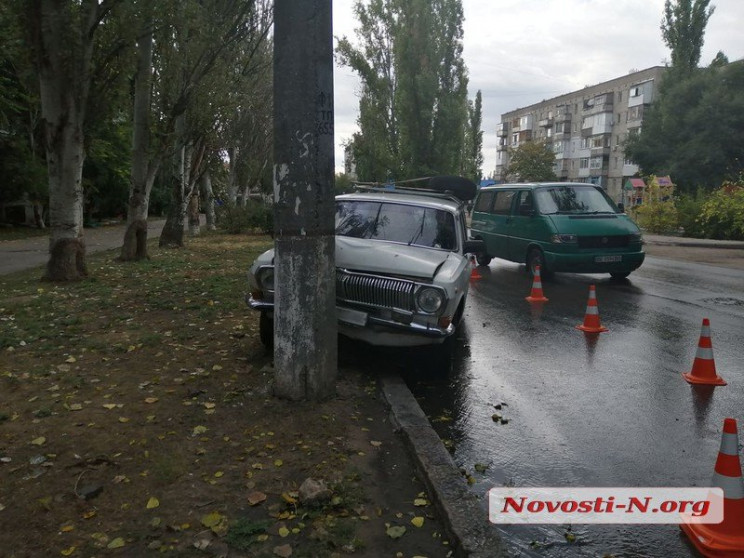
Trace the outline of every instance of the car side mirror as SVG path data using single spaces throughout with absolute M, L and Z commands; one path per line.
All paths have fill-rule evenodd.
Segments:
M 625 208 L 623 203 L 622 202 L 618 202 L 620 203 L 617 203 L 617 207 L 620 212 L 623 213 L 625 212 Z
M 463 252 L 466 254 L 477 254 L 481 253 L 485 251 L 485 245 L 484 241 L 479 239 L 477 240 L 473 239 L 465 240 Z

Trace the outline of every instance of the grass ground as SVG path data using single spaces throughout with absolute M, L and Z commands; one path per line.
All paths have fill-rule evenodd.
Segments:
M 115 262 L 112 252 L 88 256 L 90 280 L 64 285 L 38 282 L 39 269 L 0 277 L 0 555 L 10 558 L 50 556 L 308 556 L 446 556 L 451 553 L 440 523 L 388 419 L 387 412 L 377 394 L 375 378 L 356 371 L 353 358 L 340 366 L 336 396 L 321 404 L 284 402 L 271 396 L 272 361 L 258 341 L 258 318 L 244 306 L 245 272 L 250 261 L 270 244 L 268 237 L 229 236 L 212 233 L 190 240 L 184 250 L 160 250 L 153 244 L 150 261 L 125 264 Z M 322 480 L 331 488 L 331 499 L 313 507 L 298 500 L 299 485 L 309 477 Z

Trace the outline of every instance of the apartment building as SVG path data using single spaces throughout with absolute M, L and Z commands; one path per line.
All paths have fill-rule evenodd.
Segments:
M 645 109 L 652 103 L 665 67 L 656 66 L 643 70 L 503 114 L 497 129 L 498 144 L 497 151 L 496 178 L 503 179 L 509 160 L 509 148 L 517 148 L 525 142 L 543 140 L 550 143 L 556 156 L 554 170 L 560 181 L 589 182 L 602 186 L 614 200 L 621 201 L 623 185 L 626 179 L 638 173 L 638 167 L 625 159 L 622 145 L 627 137 L 640 131 Z

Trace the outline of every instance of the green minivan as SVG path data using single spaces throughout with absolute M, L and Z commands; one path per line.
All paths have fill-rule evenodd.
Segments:
M 484 240 L 486 251 L 475 255 L 479 265 L 488 265 L 493 257 L 526 264 L 529 272 L 534 273 L 536 265 L 541 267 L 541 277 L 553 272 L 608 273 L 614 278 L 625 278 L 642 264 L 645 256 L 640 228 L 609 197 L 601 187 L 588 183 L 541 183 L 507 184 L 481 188 L 474 203 L 471 221 L 471 238 Z

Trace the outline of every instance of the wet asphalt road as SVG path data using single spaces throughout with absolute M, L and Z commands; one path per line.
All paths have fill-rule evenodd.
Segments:
M 720 442 L 723 419 L 731 416 L 744 425 L 744 271 L 650 257 L 628 280 L 616 282 L 603 275 L 558 274 L 553 281 L 542 281 L 549 302 L 538 310 L 524 300 L 532 285 L 523 267 L 497 260 L 481 270 L 482 279 L 473 282 L 452 371 L 441 381 L 432 381 L 416 361 L 409 362 L 409 383 L 443 438 L 453 440 L 455 461 L 477 480 L 472 489 L 483 496 L 494 486 L 633 487 L 706 486 L 711 477 Z M 676 525 L 638 526 L 629 525 L 591 526 L 572 526 L 573 543 L 566 542 L 566 526 L 501 527 L 512 556 L 616 556 L 680 557 L 697 556 Z M 730 385 L 716 388 L 690 386 L 680 375 L 692 368 L 703 318 L 710 318 L 716 370 Z M 589 285 L 595 283 L 601 322 L 611 331 L 590 339 L 574 328 L 584 320 Z M 496 424 L 491 418 L 499 412 L 509 424 Z M 485 473 L 475 472 L 475 464 L 489 465 Z

